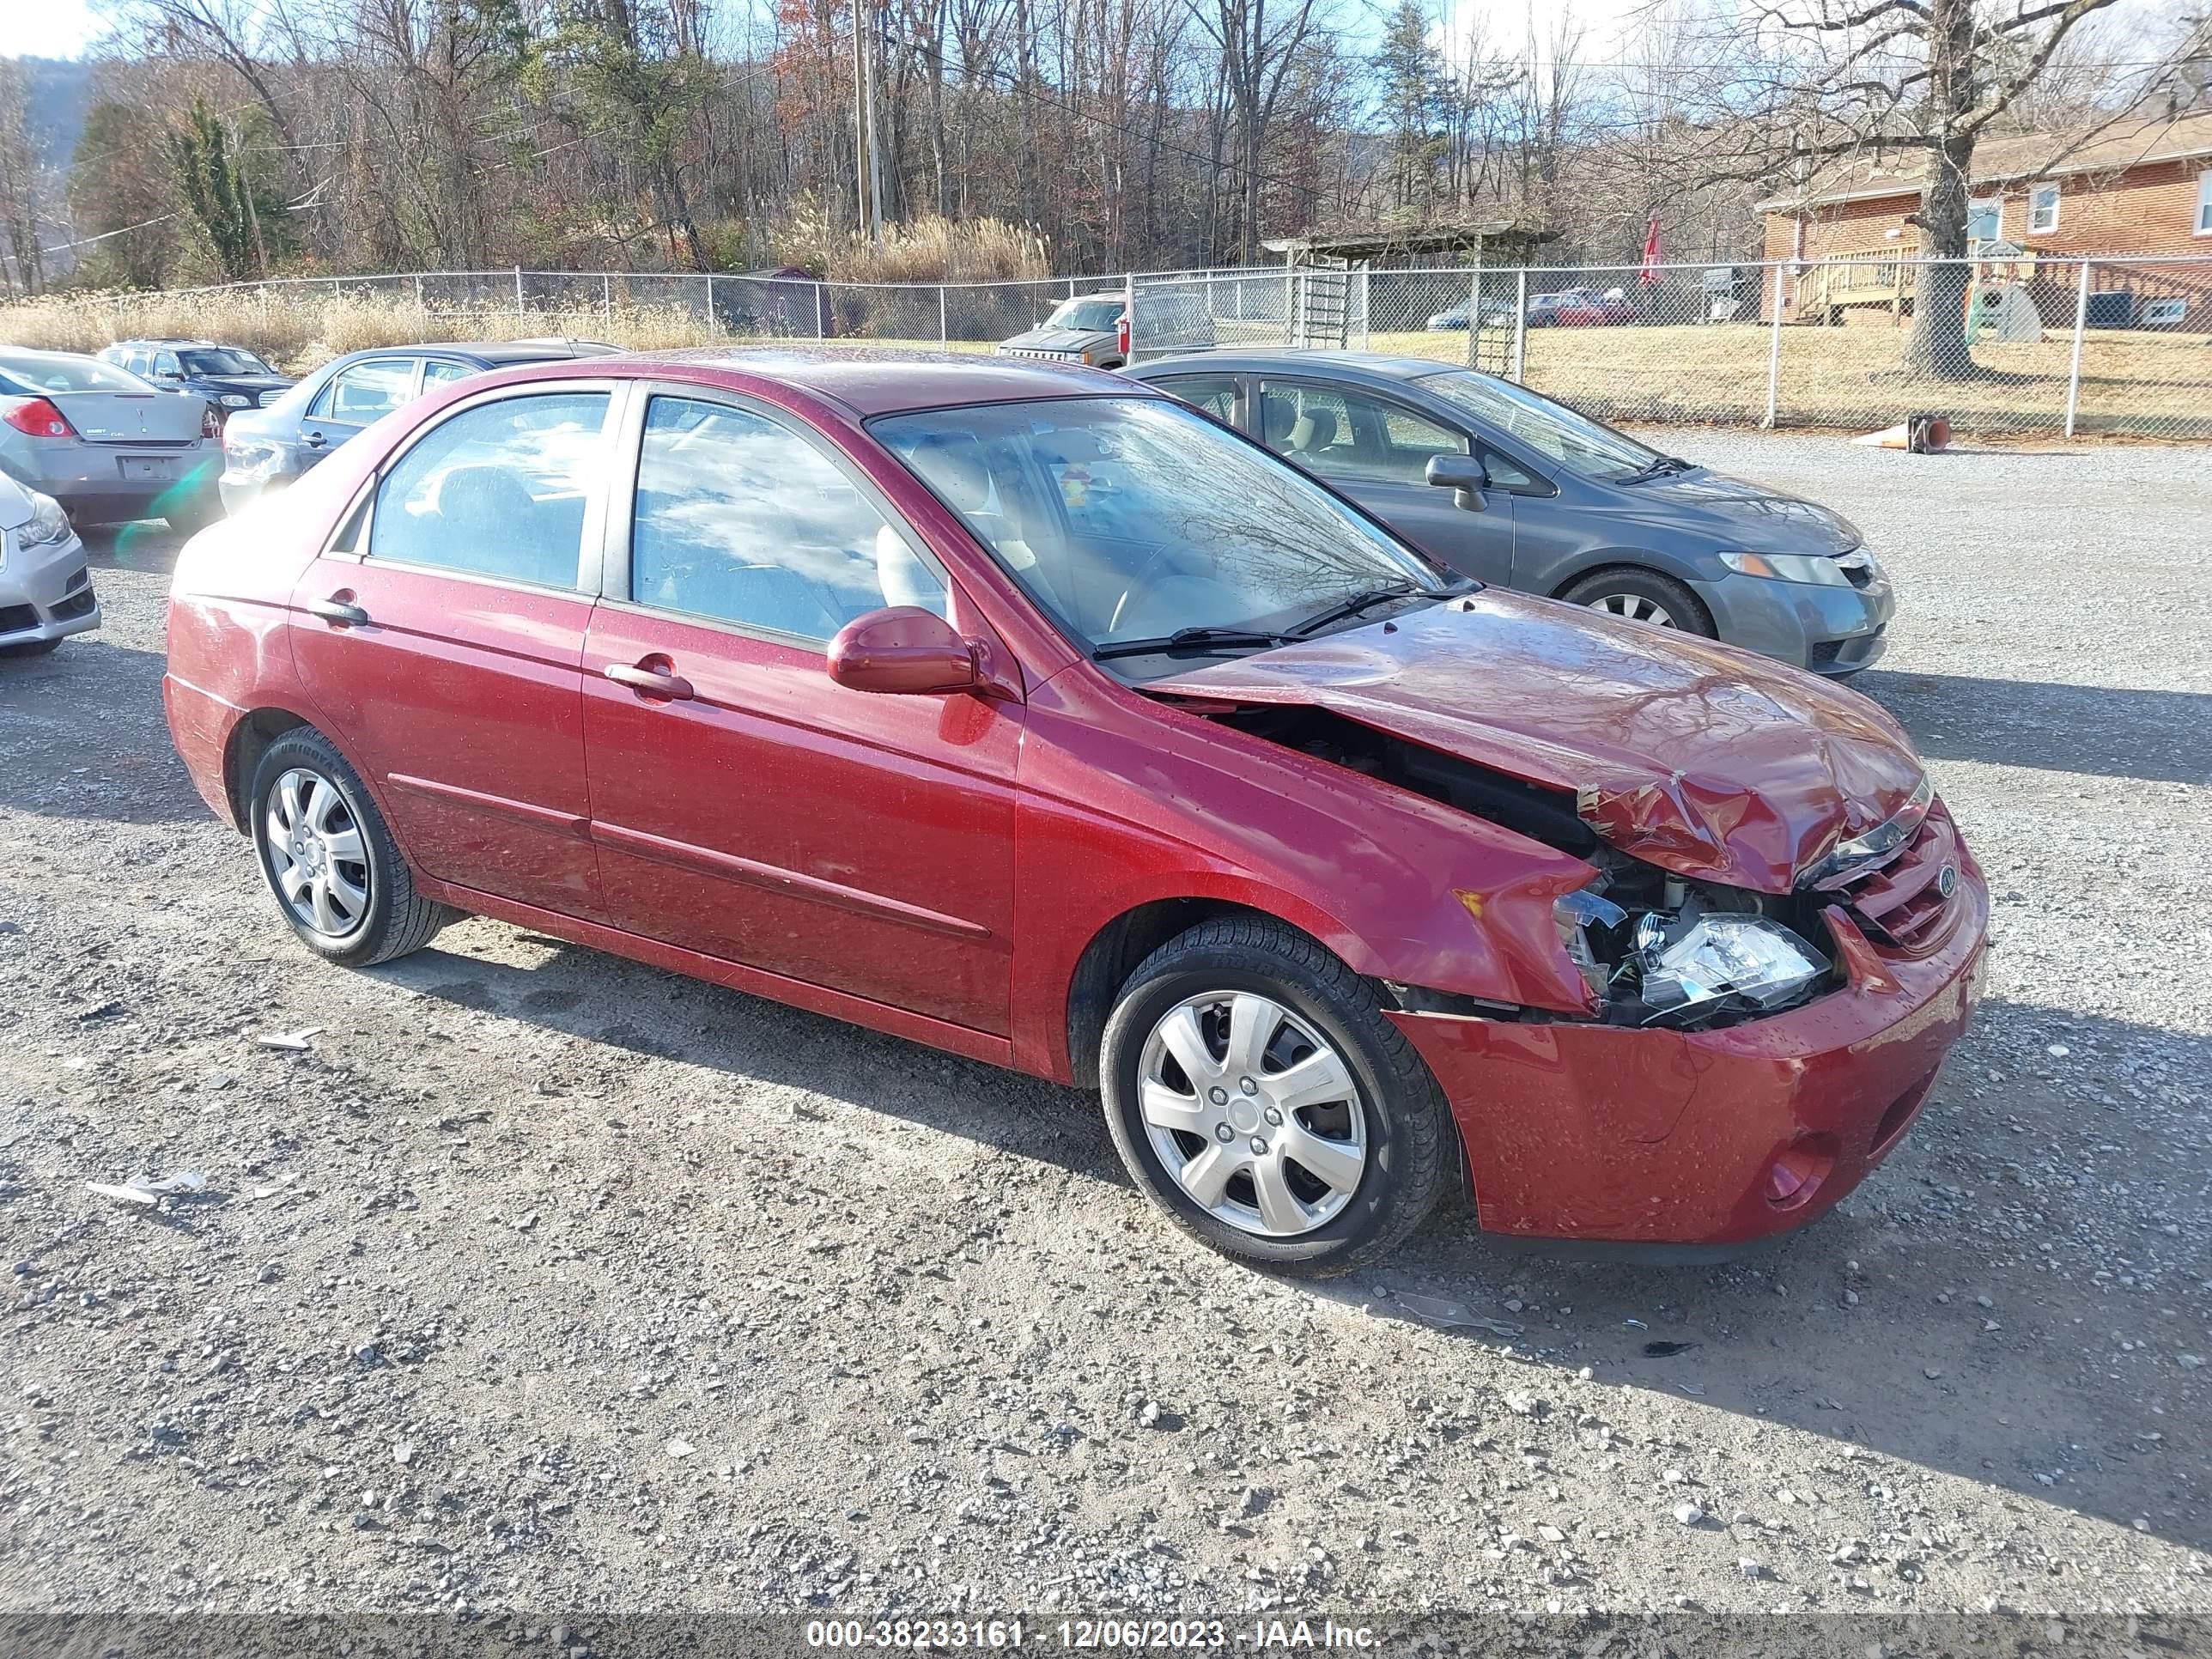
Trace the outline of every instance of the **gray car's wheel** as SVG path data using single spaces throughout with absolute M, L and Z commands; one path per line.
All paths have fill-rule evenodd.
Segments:
M 1715 638 L 1716 628 L 1704 605 L 1686 585 L 1654 571 L 1625 567 L 1596 572 L 1571 585 L 1560 597 L 1569 603 L 1586 606 L 1619 618 Z
M 1435 1079 L 1362 979 L 1310 937 L 1271 919 L 1228 916 L 1203 923 L 1152 952 L 1125 985 L 1102 1039 L 1101 1077 L 1109 1131 L 1136 1182 L 1188 1231 L 1225 1254 L 1290 1272 L 1319 1276 L 1352 1271 L 1389 1252 L 1423 1220 L 1449 1182 L 1457 1140 Z
M 310 949 L 342 966 L 368 966 L 420 950 L 459 913 L 416 894 L 412 872 L 357 775 L 327 738 L 309 726 L 286 732 L 269 745 L 257 767 L 251 793 L 251 829 L 264 876 L 289 924 Z

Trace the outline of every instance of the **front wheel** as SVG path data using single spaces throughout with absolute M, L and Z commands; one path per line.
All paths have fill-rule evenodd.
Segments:
M 1680 629 L 1710 638 L 1716 636 L 1716 629 L 1703 604 L 1686 585 L 1656 572 L 1632 567 L 1596 572 L 1571 586 L 1560 597 L 1567 603 L 1586 606 L 1613 617 L 1661 628 Z
M 415 892 L 412 872 L 356 773 L 324 735 L 305 726 L 286 733 L 270 744 L 257 767 L 252 789 L 252 831 L 264 877 L 288 922 L 309 949 L 342 966 L 368 966 L 412 952 L 425 945 L 457 913 Z
M 1133 1179 L 1186 1230 L 1227 1255 L 1292 1273 L 1318 1276 L 1349 1272 L 1389 1254 L 1425 1218 L 1447 1185 L 1457 1142 L 1438 1085 L 1364 981 L 1310 938 L 1270 919 L 1232 916 L 1203 923 L 1154 951 L 1125 985 L 1103 1037 L 1101 1075 L 1109 1128 Z

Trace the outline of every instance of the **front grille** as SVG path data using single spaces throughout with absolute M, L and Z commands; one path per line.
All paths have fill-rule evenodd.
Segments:
M 38 626 L 38 617 L 34 610 L 28 605 L 0 606 L 0 635 L 27 629 Z
M 1003 347 L 1000 349 L 1006 355 L 1056 362 L 1080 362 L 1081 352 L 1035 348 Z
M 257 406 L 269 406 L 282 398 L 288 388 L 274 388 L 260 392 L 257 400 Z
M 1947 813 L 1938 808 L 1931 810 L 1917 833 L 1886 866 L 1857 879 L 1845 891 L 1852 917 L 1875 942 L 1910 952 L 1933 945 L 1955 897 L 1960 854 L 1955 830 Z M 1952 891 L 1944 891 L 1946 871 L 1949 872 Z

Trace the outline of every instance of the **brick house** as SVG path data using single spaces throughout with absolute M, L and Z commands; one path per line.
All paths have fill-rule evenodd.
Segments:
M 1969 229 L 1976 255 L 1989 251 L 2000 273 L 2028 281 L 2048 323 L 2057 304 L 2068 325 L 2079 255 L 2166 255 L 2212 258 L 2212 112 L 2151 120 L 2131 119 L 2083 141 L 2046 134 L 1985 137 L 1977 147 Z M 1847 160 L 1818 173 L 1802 187 L 1757 204 L 1765 216 L 1764 257 L 1806 267 L 1785 319 L 1827 313 L 1827 320 L 1856 320 L 1909 311 L 1910 277 L 1896 268 L 1919 246 L 1915 215 L 1927 158 L 1917 151 Z M 2212 265 L 2150 264 L 2095 266 L 2091 284 L 2098 294 L 2126 293 L 2128 301 L 2100 301 L 2100 319 L 2112 325 L 2212 328 Z

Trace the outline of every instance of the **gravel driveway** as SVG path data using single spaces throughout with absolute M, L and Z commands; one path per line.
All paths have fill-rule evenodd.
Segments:
M 1906 456 L 1809 438 L 1673 434 L 1670 448 L 1835 504 L 1893 566 L 1904 601 L 1890 659 L 1861 684 L 1911 726 L 1990 878 L 2001 934 L 1991 997 L 1905 1146 L 1838 1212 L 1768 1255 L 1724 1269 L 1632 1270 L 1504 1255 L 1447 1214 L 1380 1273 L 1316 1289 L 1247 1273 L 1185 1241 L 1121 1177 L 1094 1099 L 481 921 L 414 958 L 362 974 L 319 965 L 281 927 L 244 842 L 211 821 L 169 748 L 159 702 L 168 535 L 144 526 L 99 544 L 104 631 L 0 671 L 0 1610 L 679 1609 L 1320 1611 L 1954 1608 L 2209 1610 L 2212 1182 L 2212 459 L 2199 449 Z M 144 1212 L 96 1198 L 86 1182 L 200 1170 L 210 1190 Z M 313 1030 L 299 1053 L 257 1041 Z

